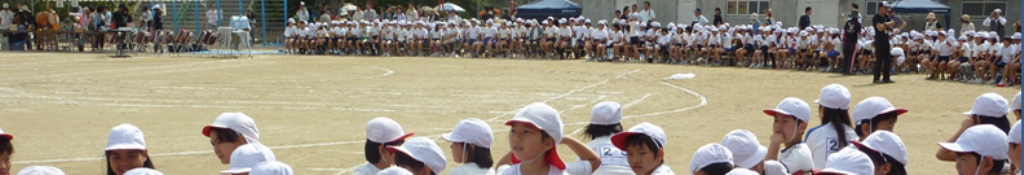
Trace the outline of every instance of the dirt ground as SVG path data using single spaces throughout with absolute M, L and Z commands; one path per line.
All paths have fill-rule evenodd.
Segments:
M 785 97 L 797 97 L 813 104 L 821 87 L 831 83 L 841 83 L 852 90 L 854 104 L 870 96 L 885 96 L 897 106 L 911 110 L 898 123 L 895 132 L 903 138 L 909 150 L 911 174 L 952 174 L 956 164 L 935 160 L 936 142 L 945 141 L 956 129 L 977 96 L 987 92 L 995 92 L 1009 98 L 1021 89 L 922 80 L 925 75 L 902 75 L 893 77 L 897 84 L 871 85 L 869 76 L 846 77 L 837 75 L 805 72 L 640 64 L 622 64 L 569 61 L 434 58 L 401 58 L 259 55 L 254 58 L 232 59 L 149 57 L 114 59 L 99 54 L 0 53 L 0 110 L 0 128 L 15 136 L 14 172 L 31 165 L 57 166 L 69 174 L 104 174 L 102 154 L 110 128 L 122 123 L 131 123 L 141 128 L 145 134 L 149 152 L 157 169 L 169 174 L 216 174 L 229 167 L 220 164 L 201 129 L 222 112 L 241 111 L 255 119 L 261 132 L 261 141 L 273 149 L 278 159 L 291 165 L 298 174 L 346 174 L 363 161 L 364 123 L 375 117 L 389 117 L 401 123 L 406 131 L 433 138 L 448 153 L 448 144 L 438 136 L 450 131 L 460 119 L 479 118 L 489 122 L 495 131 L 494 154 L 496 158 L 508 151 L 507 127 L 502 125 L 518 109 L 532 102 L 545 102 L 561 111 L 567 134 L 573 134 L 589 121 L 590 108 L 600 101 L 616 101 L 623 105 L 625 128 L 642 122 L 652 122 L 664 128 L 668 134 L 667 164 L 680 174 L 686 174 L 691 155 L 701 145 L 719 141 L 728 131 L 747 128 L 757 134 L 762 144 L 767 144 L 772 120 L 760 111 L 773 107 Z M 661 81 L 674 73 L 695 73 L 695 79 Z M 561 146 L 560 153 L 568 161 L 576 158 L 567 148 Z M 820 125 L 815 114 L 813 125 Z

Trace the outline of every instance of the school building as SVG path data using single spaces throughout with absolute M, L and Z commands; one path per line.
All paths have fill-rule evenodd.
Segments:
M 751 22 L 750 14 L 756 12 L 764 23 L 764 11 L 771 8 L 776 20 L 783 22 L 785 26 L 796 26 L 799 17 L 804 14 L 805 7 L 812 7 L 813 11 L 811 18 L 813 24 L 818 24 L 830 27 L 841 27 L 845 19 L 841 15 L 850 13 L 850 4 L 855 3 L 860 5 L 860 11 L 864 16 L 863 22 L 870 23 L 871 19 L 877 12 L 877 5 L 883 0 L 570 0 L 583 7 L 583 16 L 594 19 L 611 19 L 615 10 L 621 10 L 625 7 L 635 4 L 642 10 L 644 1 L 649 1 L 656 14 L 656 20 L 665 23 L 672 22 L 690 24 L 694 18 L 694 10 L 699 7 L 704 15 L 709 21 L 713 20 L 714 8 L 720 8 L 725 22 L 732 24 L 747 24 Z M 1021 0 L 931 0 L 949 6 L 949 23 L 945 22 L 947 15 L 937 14 L 937 18 L 943 26 L 947 26 L 959 31 L 961 25 L 960 16 L 965 13 L 970 15 L 978 30 L 989 30 L 980 23 L 995 9 L 1002 9 L 1007 22 L 1005 30 L 1008 36 L 1014 32 L 1013 26 L 1021 17 Z M 904 14 L 900 14 L 908 23 L 904 31 L 924 29 L 925 14 Z

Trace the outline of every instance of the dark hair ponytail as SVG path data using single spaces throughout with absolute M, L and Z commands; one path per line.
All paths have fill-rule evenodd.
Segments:
M 822 106 L 823 111 L 824 113 L 822 119 L 822 125 L 826 124 L 826 123 L 830 124 L 837 134 L 839 139 L 839 147 L 844 147 L 850 144 L 847 138 L 844 126 L 848 127 L 852 126 L 848 110 L 835 109 Z
M 978 122 L 975 123 L 982 124 L 991 124 L 997 127 L 1005 133 L 1003 134 L 1007 134 L 1011 128 L 1010 123 L 1006 116 L 1007 115 L 1004 115 L 1000 117 L 986 116 L 978 115 L 974 115 L 974 118 L 977 118 Z
M 610 125 L 606 125 L 590 124 L 585 127 L 585 131 L 584 134 L 585 138 L 592 140 L 599 137 L 606 136 L 610 136 L 617 133 L 622 132 L 622 125 L 620 124 Z

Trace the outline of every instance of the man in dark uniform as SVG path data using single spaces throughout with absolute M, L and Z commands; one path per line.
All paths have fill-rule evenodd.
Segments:
M 811 21 L 810 16 L 812 13 L 812 8 L 809 6 L 805 8 L 805 14 L 799 18 L 798 27 L 799 25 L 800 30 L 804 30 L 811 25 Z
M 842 49 L 843 59 L 840 64 L 840 69 L 843 75 L 853 75 L 853 64 L 855 56 L 854 54 L 858 41 L 859 34 L 862 28 L 859 17 L 859 12 L 855 10 L 849 14 L 846 22 L 844 27 L 844 31 Z M 856 4 L 851 5 L 855 8 L 859 5 Z
M 890 30 L 894 25 L 887 13 L 879 13 L 873 18 L 872 23 L 875 29 L 875 34 L 874 43 L 876 59 L 873 71 L 874 77 L 872 82 L 878 84 L 887 83 L 895 83 L 890 79 L 890 75 L 892 66 L 892 60 L 890 51 L 891 47 L 889 34 Z M 886 3 L 879 4 L 879 11 L 884 12 L 890 9 Z

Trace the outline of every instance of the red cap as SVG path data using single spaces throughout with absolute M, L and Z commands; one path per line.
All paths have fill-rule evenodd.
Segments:
M 557 153 L 557 145 L 554 145 L 553 147 L 547 154 L 544 158 L 545 162 L 559 169 L 565 171 L 566 167 L 565 163 L 561 160 Z M 512 154 L 511 159 L 511 160 L 513 164 L 520 163 L 521 161 L 514 155 L 516 154 Z

